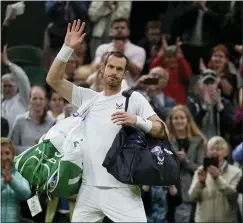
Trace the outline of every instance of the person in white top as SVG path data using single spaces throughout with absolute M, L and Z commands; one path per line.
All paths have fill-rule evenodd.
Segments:
M 9 133 L 11 133 L 16 116 L 25 113 L 27 110 L 29 105 L 30 83 L 28 76 L 26 74 L 22 68 L 15 64 L 9 61 L 7 53 L 7 47 L 5 46 L 3 50 L 2 57 L 2 64 L 8 67 L 10 72 L 10 73 L 5 74 L 1 77 L 2 93 L 1 116 L 8 120 L 10 130 Z
M 54 118 L 57 122 L 61 120 L 65 119 L 64 109 L 65 103 L 65 101 L 62 96 L 58 93 L 54 91 L 51 91 L 49 95 L 49 104 L 50 110 L 48 110 L 47 114 Z
M 65 43 L 55 59 L 48 73 L 46 80 L 51 87 L 63 97 L 74 105 L 79 107 L 88 100 L 98 95 L 97 99 L 87 115 L 84 122 L 85 149 L 83 160 L 84 164 L 82 185 L 80 189 L 73 215 L 72 222 L 93 222 L 102 221 L 105 215 L 115 222 L 146 222 L 146 217 L 140 192 L 137 186 L 126 185 L 119 182 L 111 175 L 106 170 L 102 165 L 107 152 L 111 146 L 116 135 L 123 124 L 134 126 L 141 129 L 152 136 L 160 138 L 164 136 L 166 130 L 166 126 L 155 113 L 145 98 L 139 92 L 134 92 L 131 97 L 129 104 L 128 112 L 124 112 L 125 102 L 125 97 L 122 96 L 121 83 L 127 72 L 129 66 L 129 62 L 126 56 L 121 52 L 110 52 L 101 66 L 101 70 L 104 80 L 104 91 L 99 93 L 89 89 L 76 86 L 64 78 L 66 64 L 74 49 L 82 42 L 85 35 L 83 32 L 85 24 L 75 20 L 72 25 L 68 25 L 67 33 L 65 39 Z
M 120 51 L 124 53 L 129 60 L 128 73 L 126 76 L 126 80 L 128 85 L 131 86 L 133 85 L 140 75 L 143 69 L 145 63 L 146 57 L 146 53 L 144 49 L 130 42 L 129 37 L 130 33 L 129 28 L 129 24 L 128 20 L 123 18 L 118 18 L 120 19 L 115 19 L 112 23 L 111 32 L 112 42 L 111 42 L 107 44 L 103 44 L 98 47 L 95 54 L 94 64 L 97 65 L 101 62 L 103 54 L 107 52 L 114 51 Z

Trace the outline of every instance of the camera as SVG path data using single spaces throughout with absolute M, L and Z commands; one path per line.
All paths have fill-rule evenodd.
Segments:
M 158 78 L 154 78 L 151 77 L 147 78 L 143 81 L 143 84 L 148 85 L 157 85 L 159 83 L 159 79 Z

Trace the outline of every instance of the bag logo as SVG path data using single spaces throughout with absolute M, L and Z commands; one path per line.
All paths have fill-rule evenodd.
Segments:
M 120 106 L 117 102 L 116 105 L 116 109 L 123 109 L 123 103 L 120 104 Z
M 79 141 L 75 141 L 74 140 L 73 145 L 75 149 L 80 143 L 81 142 L 84 140 L 83 139 L 80 139 L 80 142 Z
M 160 156 L 157 156 L 158 162 L 157 164 L 159 165 L 163 165 L 164 163 L 164 157 L 161 158 Z
M 38 155 L 42 155 L 43 154 L 43 158 L 47 161 L 53 163 L 51 164 L 56 164 L 56 160 L 54 158 L 50 158 L 50 160 L 46 154 L 44 154 L 45 153 L 38 148 L 40 147 L 38 147 L 34 150 L 36 151 L 40 154 Z M 57 154 L 56 152 L 55 155 Z

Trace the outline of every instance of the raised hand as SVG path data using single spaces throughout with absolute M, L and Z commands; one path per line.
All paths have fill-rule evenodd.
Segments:
M 11 182 L 12 178 L 11 173 L 11 167 L 9 163 L 7 163 L 5 167 L 5 170 L 2 174 L 3 178 L 5 183 L 7 183 Z
M 74 49 L 76 49 L 82 42 L 86 34 L 87 33 L 83 33 L 85 25 L 84 21 L 81 25 L 81 21 L 79 19 L 78 21 L 74 20 L 73 24 L 71 26 L 71 23 L 68 24 L 67 31 L 65 38 L 65 45 Z
M 177 53 L 177 57 L 183 57 L 183 53 L 181 48 L 182 42 L 180 39 L 180 37 L 177 37 L 176 41 L 175 45 L 176 43 Z
M 201 57 L 199 63 L 199 68 L 202 73 L 203 71 L 204 70 L 207 68 L 205 64 L 203 59 Z
M 7 52 L 7 45 L 5 45 L 3 49 L 3 51 L 1 55 L 1 61 L 3 65 L 8 65 L 9 62 Z
M 207 176 L 207 172 L 202 168 L 201 167 L 198 171 L 198 178 L 199 182 L 204 184 Z
M 168 45 L 167 41 L 164 36 L 162 36 L 161 47 L 157 55 L 161 57 L 165 54 L 164 53 L 165 49 L 169 46 Z

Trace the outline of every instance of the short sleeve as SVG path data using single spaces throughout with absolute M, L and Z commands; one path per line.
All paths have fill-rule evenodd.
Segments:
M 79 108 L 82 104 L 88 100 L 89 100 L 98 94 L 98 93 L 90 89 L 76 86 L 77 85 L 73 85 L 72 92 L 72 97 L 71 104 L 72 104 Z
M 147 119 L 156 114 L 151 106 L 144 96 L 138 92 L 134 92 L 131 97 L 131 102 L 129 102 L 129 107 L 131 103 L 132 107 L 134 105 L 136 106 L 135 110 L 137 115 L 145 119 Z

